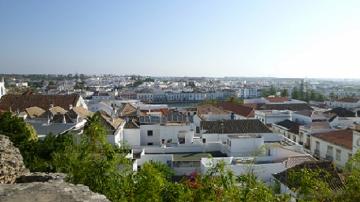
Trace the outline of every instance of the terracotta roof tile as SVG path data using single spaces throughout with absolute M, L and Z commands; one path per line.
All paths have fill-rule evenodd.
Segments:
M 295 182 L 293 182 L 289 180 L 289 176 L 291 176 L 291 173 L 294 172 L 300 171 L 304 169 L 313 170 L 313 171 L 318 170 L 322 170 L 327 172 L 323 175 L 325 175 L 329 177 L 321 176 L 320 176 L 329 186 L 332 190 L 341 190 L 344 185 L 344 183 L 341 177 L 338 173 L 330 161 L 307 161 L 288 169 L 284 171 L 273 175 L 276 179 L 290 188 L 297 188 L 300 186 Z
M 137 116 L 137 108 L 130 104 L 131 103 L 128 103 L 124 104 L 120 110 L 119 114 L 121 115 L 119 116 Z
M 312 136 L 336 145 L 344 147 L 350 150 L 352 150 L 353 138 L 353 131 L 349 129 L 345 129 L 347 130 L 339 130 L 312 134 Z
M 43 109 L 39 107 L 35 107 L 37 106 L 33 107 L 30 107 L 25 109 L 25 111 L 30 117 L 31 118 L 39 117 L 43 115 L 46 111 Z
M 240 104 L 238 104 L 230 102 L 222 102 L 217 105 L 220 109 L 227 110 L 245 117 L 254 117 L 254 109 L 251 107 Z
M 276 103 L 289 101 L 289 98 L 285 97 L 267 97 L 266 100 L 270 101 L 268 102 Z
M 78 94 L 66 95 L 19 95 L 7 94 L 2 97 L 0 101 L 0 109 L 4 110 L 8 110 L 17 111 L 15 110 L 23 111 L 27 108 L 36 106 L 41 108 L 44 109 L 49 109 L 50 105 L 57 106 L 61 107 L 68 110 L 70 105 L 76 106 L 77 101 L 78 101 L 80 96 Z
M 258 109 L 263 110 L 290 110 L 295 111 L 308 110 L 312 110 L 312 109 L 308 104 L 304 103 L 295 103 L 291 104 L 267 104 L 263 105 Z
M 217 114 L 229 114 L 228 112 L 224 111 L 224 110 L 209 104 L 204 104 L 206 105 L 201 105 L 197 106 L 197 112 L 199 115 L 204 114 L 210 114 L 208 113 Z
M 260 120 L 256 119 L 244 119 L 240 120 L 232 120 L 210 121 L 201 121 L 200 125 L 201 129 L 206 130 L 206 133 L 271 133 L 271 132 Z
M 359 98 L 355 98 L 347 97 L 349 98 L 344 98 L 336 100 L 339 102 L 342 102 L 355 103 L 359 102 L 360 100 Z

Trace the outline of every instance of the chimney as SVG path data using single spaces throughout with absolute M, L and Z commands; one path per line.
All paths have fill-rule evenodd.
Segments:
M 64 114 L 63 117 L 63 123 L 66 124 L 67 122 L 66 123 L 66 118 Z
M 72 110 L 73 109 L 73 105 L 71 103 L 69 106 L 69 110 Z
M 50 125 L 50 120 L 51 122 L 50 118 L 50 114 L 48 114 L 47 124 Z
M 50 108 L 53 108 L 54 106 L 54 104 L 50 104 Z

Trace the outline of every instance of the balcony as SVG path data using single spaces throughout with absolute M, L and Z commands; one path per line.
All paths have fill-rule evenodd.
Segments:
M 332 156 L 327 154 L 325 158 L 326 160 L 333 161 L 333 157 Z

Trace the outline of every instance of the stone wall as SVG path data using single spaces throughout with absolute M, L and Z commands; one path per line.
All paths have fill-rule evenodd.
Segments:
M 0 184 L 10 184 L 15 182 L 17 177 L 29 173 L 29 171 L 25 168 L 21 154 L 18 148 L 16 148 L 7 136 L 1 135 L 0 136 Z
M 22 157 L 19 151 L 6 136 L 0 135 L 0 202 L 34 202 L 32 201 L 40 202 L 78 202 L 82 201 L 93 202 L 109 202 L 109 200 L 103 195 L 91 191 L 87 186 L 81 185 L 76 185 L 65 182 L 66 175 L 61 173 L 31 173 L 25 168 Z

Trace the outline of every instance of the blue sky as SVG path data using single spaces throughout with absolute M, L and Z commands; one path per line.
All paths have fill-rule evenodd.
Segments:
M 74 0 L 53 0 L 49 1 L 39 0 L 0 0 L 0 73 L 97 73 L 135 74 L 165 76 L 256 76 L 301 77 L 360 78 L 360 1 L 356 0 L 333 1 L 329 0 L 236 0 L 232 1 L 222 0 L 130 0 L 126 1 Z

